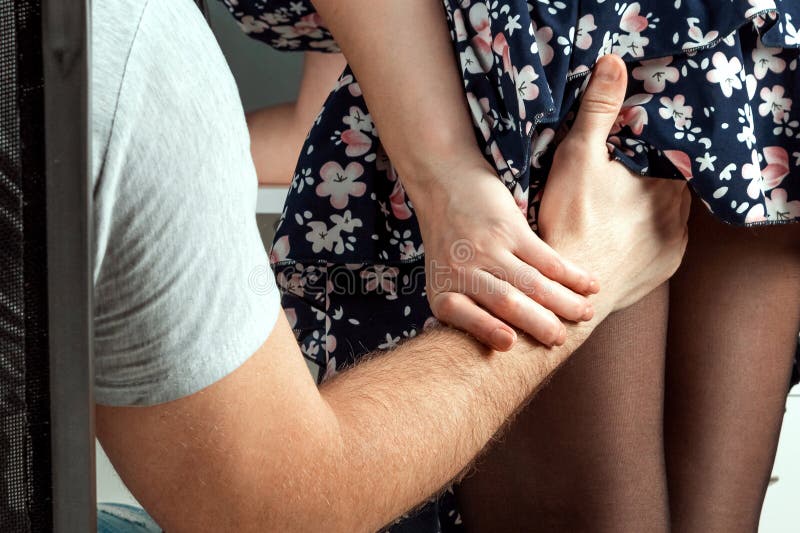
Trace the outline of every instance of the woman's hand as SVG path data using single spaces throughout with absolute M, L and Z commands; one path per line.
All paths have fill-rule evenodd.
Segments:
M 511 194 L 484 160 L 480 158 L 459 168 L 439 169 L 438 179 L 424 180 L 426 191 L 408 190 L 419 220 L 425 249 L 427 294 L 434 315 L 442 321 L 468 332 L 492 348 L 503 351 L 511 348 L 516 340 L 515 328 L 520 328 L 548 346 L 563 344 L 567 332 L 559 317 L 572 321 L 590 320 L 594 310 L 585 295 L 597 291 L 597 285 L 588 273 L 562 258 L 533 232 Z

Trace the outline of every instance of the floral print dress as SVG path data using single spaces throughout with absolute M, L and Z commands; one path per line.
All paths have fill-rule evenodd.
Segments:
M 454 57 L 459 63 L 479 145 L 535 230 L 538 202 L 558 143 L 568 130 L 592 67 L 600 56 L 614 52 L 627 62 L 630 79 L 626 101 L 609 141 L 617 159 L 638 174 L 686 180 L 711 212 L 725 222 L 740 226 L 789 223 L 800 220 L 800 110 L 794 103 L 800 81 L 800 1 L 788 0 L 443 0 L 452 38 Z M 325 104 L 303 149 L 271 254 L 287 312 L 306 356 L 320 366 L 322 380 L 371 351 L 391 348 L 434 323 L 425 295 L 423 245 L 415 214 L 392 163 L 387 159 L 354 74 L 347 68 Z M 308 0 L 222 0 L 247 34 L 282 50 L 337 51 L 336 44 Z M 460 531 L 460 518 L 451 491 L 390 528 L 394 531 Z

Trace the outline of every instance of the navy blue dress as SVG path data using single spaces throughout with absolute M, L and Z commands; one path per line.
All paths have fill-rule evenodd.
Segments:
M 727 223 L 741 226 L 790 223 L 800 220 L 800 109 L 792 104 L 797 91 L 800 48 L 800 2 L 785 0 L 642 0 L 635 2 L 603 0 L 444 0 L 455 59 L 459 61 L 478 143 L 535 230 L 538 202 L 558 143 L 569 128 L 592 66 L 600 56 L 614 52 L 627 62 L 630 80 L 625 105 L 609 140 L 617 159 L 638 174 L 686 180 L 712 213 Z M 381 143 L 356 79 L 348 68 L 326 103 L 303 148 L 271 255 L 288 315 L 306 356 L 320 365 L 323 380 L 369 351 L 390 348 L 435 323 L 425 296 L 423 245 L 414 210 Z M 223 0 L 248 34 L 282 50 L 337 51 L 336 44 L 308 0 Z M 459 531 L 461 522 L 451 492 L 390 528 L 394 531 Z

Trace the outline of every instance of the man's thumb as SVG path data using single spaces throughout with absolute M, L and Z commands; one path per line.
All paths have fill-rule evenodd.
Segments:
M 599 59 L 594 69 L 588 86 L 582 99 L 576 120 L 571 131 L 591 143 L 599 143 L 605 146 L 607 138 L 618 116 L 624 100 L 627 86 L 627 70 L 623 61 L 617 55 L 606 55 Z

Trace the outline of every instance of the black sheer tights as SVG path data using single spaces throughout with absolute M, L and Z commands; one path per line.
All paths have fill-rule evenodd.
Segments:
M 800 322 L 800 226 L 752 229 L 732 228 L 716 221 L 697 203 L 690 221 L 690 244 L 684 264 L 672 281 L 633 307 L 609 317 L 516 420 L 503 440 L 478 463 L 476 471 L 457 489 L 467 530 L 483 532 L 724 532 L 755 532 L 773 459 L 784 406 L 793 349 Z

